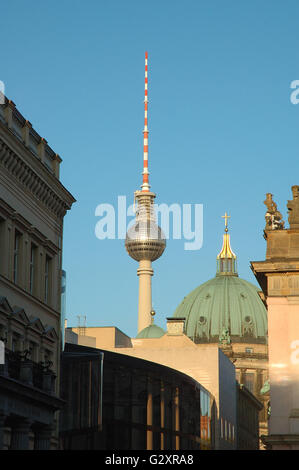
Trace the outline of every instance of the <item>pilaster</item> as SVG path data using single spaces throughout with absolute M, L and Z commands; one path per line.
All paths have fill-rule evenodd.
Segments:
M 20 420 L 16 422 L 12 425 L 11 432 L 11 440 L 10 449 L 13 450 L 28 450 L 29 448 L 29 435 L 31 424 L 32 424 L 30 420 L 24 419 L 20 419 Z

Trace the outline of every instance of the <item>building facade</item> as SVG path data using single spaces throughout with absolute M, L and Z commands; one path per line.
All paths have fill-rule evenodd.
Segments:
M 264 441 L 268 449 L 278 450 L 299 449 L 299 310 L 299 186 L 295 185 L 292 189 L 293 199 L 287 202 L 289 227 L 285 228 L 281 213 L 277 209 L 271 193 L 267 193 L 265 203 L 267 210 L 265 217 L 266 223 L 264 234 L 267 244 L 266 257 L 265 261 L 251 261 L 251 267 L 263 291 L 266 300 L 268 312 L 270 405 L 271 409 L 269 424 L 269 436 L 264 436 Z
M 5 363 L 1 367 L 0 379 L 1 383 L 0 392 L 1 439 L 0 448 L 24 448 L 57 447 L 57 421 L 54 414 L 63 405 L 59 397 L 59 377 L 61 342 L 61 272 L 63 221 L 66 211 L 70 209 L 75 200 L 59 181 L 59 167 L 61 159 L 16 108 L 13 102 L 5 98 L 5 103 L 0 105 L 0 297 L 0 336 L 5 344 Z

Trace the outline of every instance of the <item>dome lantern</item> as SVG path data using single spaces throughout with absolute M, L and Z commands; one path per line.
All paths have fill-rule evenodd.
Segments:
M 238 276 L 237 269 L 237 258 L 231 248 L 230 243 L 230 236 L 228 232 L 227 219 L 231 217 L 225 212 L 225 216 L 221 216 L 225 219 L 225 232 L 223 235 L 223 243 L 222 248 L 220 252 L 217 257 L 217 275 L 231 275 Z

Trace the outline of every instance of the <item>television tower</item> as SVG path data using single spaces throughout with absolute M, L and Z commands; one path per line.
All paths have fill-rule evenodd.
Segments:
M 143 155 L 143 181 L 141 186 L 141 190 L 135 191 L 133 199 L 137 201 L 136 218 L 134 225 L 128 231 L 126 235 L 125 246 L 128 253 L 132 258 L 139 262 L 139 267 L 136 272 L 139 277 L 138 329 L 139 332 L 151 324 L 152 299 L 151 278 L 153 275 L 152 262 L 159 258 L 163 253 L 166 245 L 166 241 L 161 228 L 157 225 L 154 210 L 154 205 L 155 193 L 150 192 L 148 164 L 148 59 L 148 54 L 146 51 L 145 56 L 145 82 L 144 105 Z

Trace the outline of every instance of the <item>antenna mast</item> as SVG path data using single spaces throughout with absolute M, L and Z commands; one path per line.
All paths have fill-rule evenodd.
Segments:
M 143 149 L 143 178 L 142 191 L 149 191 L 150 187 L 149 183 L 148 160 L 148 103 L 148 54 L 149 53 L 145 52 L 145 81 L 144 104 L 144 128 L 143 132 L 144 136 L 143 138 L 144 142 Z

